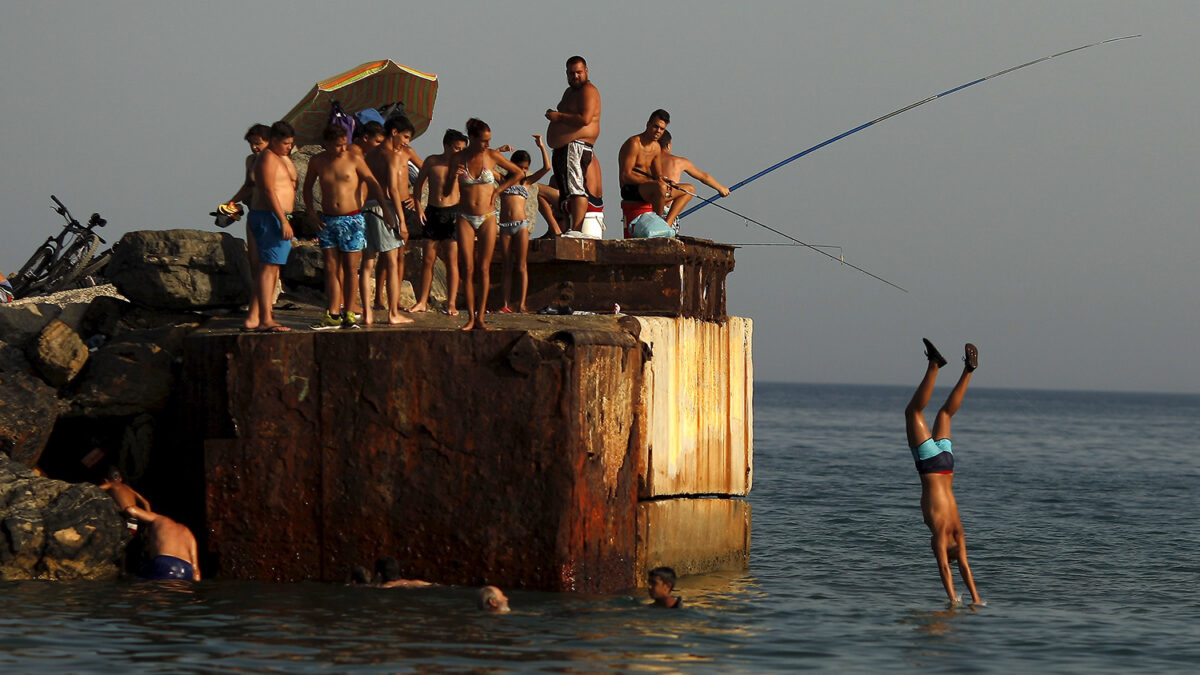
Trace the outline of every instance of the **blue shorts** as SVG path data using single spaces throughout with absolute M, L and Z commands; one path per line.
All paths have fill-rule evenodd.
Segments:
M 367 246 L 365 221 L 361 213 L 357 211 L 351 214 L 336 216 L 321 216 L 324 226 L 318 236 L 318 241 L 321 249 L 334 248 L 344 252 L 354 252 L 361 251 Z
M 146 563 L 139 572 L 138 576 L 147 580 L 158 580 L 173 579 L 192 580 L 194 571 L 192 566 L 189 562 L 173 556 L 165 555 L 159 555 Z
M 935 473 L 940 474 L 953 473 L 954 463 L 951 440 L 947 438 L 935 440 L 931 438 L 916 447 L 910 448 L 919 474 L 926 474 Z
M 629 224 L 631 232 L 635 238 L 670 238 L 676 236 L 676 229 L 667 224 L 663 218 L 651 211 L 638 216 Z
M 371 253 L 387 252 L 402 247 L 404 242 L 393 229 L 386 224 L 382 207 L 376 201 L 368 201 L 363 208 L 362 214 L 366 227 L 367 251 Z
M 282 225 L 272 210 L 250 210 L 247 223 L 257 247 L 259 259 L 261 263 L 285 266 L 292 246 L 291 240 L 282 239 Z

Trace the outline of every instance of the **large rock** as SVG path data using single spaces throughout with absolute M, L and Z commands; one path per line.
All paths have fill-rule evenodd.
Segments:
M 126 536 L 124 522 L 113 500 L 101 488 L 88 484 L 74 484 L 39 477 L 19 464 L 0 454 L 0 580 L 35 579 L 114 579 L 119 573 L 118 562 L 124 549 Z
M 56 390 L 31 373 L 14 370 L 0 371 L 0 451 L 16 461 L 29 467 L 35 466 L 43 451 L 49 438 L 55 422 L 64 408 L 57 396 Z
M 89 367 L 80 379 L 75 395 L 71 399 L 71 416 L 101 417 L 138 415 L 143 413 L 162 411 L 167 405 L 175 379 L 173 369 L 174 356 L 171 348 L 177 348 L 182 342 L 184 332 L 191 327 L 167 330 L 153 341 L 121 340 L 103 346 L 91 356 Z M 166 349 L 157 342 L 169 342 Z
M 281 281 L 291 287 L 302 286 L 312 288 L 324 288 L 324 270 L 323 253 L 316 243 L 307 241 L 295 240 L 286 264 L 281 271 Z
M 30 344 L 29 351 L 30 359 L 47 383 L 56 388 L 61 388 L 74 379 L 81 371 L 88 360 L 89 352 L 79 335 L 62 321 L 55 319 L 48 323 L 35 340 Z
M 51 320 L 59 319 L 73 329 L 78 329 L 87 306 L 83 303 L 71 303 L 63 305 L 52 303 L 29 303 L 11 305 L 0 305 L 0 333 L 9 344 L 19 345 L 39 334 Z
M 244 241 L 223 233 L 194 230 L 164 230 L 160 231 L 138 231 L 127 233 L 116 248 L 106 274 L 124 296 L 136 303 L 155 309 L 184 310 L 243 306 L 249 301 L 250 276 Z

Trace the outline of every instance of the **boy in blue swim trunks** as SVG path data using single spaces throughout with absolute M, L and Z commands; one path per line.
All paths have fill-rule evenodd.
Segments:
M 951 558 L 958 563 L 959 571 L 976 605 L 983 604 L 974 582 L 967 558 L 964 533 L 952 487 L 954 462 L 951 443 L 951 419 L 961 405 L 973 371 L 977 368 L 978 356 L 976 347 L 969 343 L 965 345 L 964 368 L 961 376 L 937 414 L 932 431 L 927 426 L 923 411 L 930 400 L 939 369 L 948 363 L 929 340 L 923 338 L 928 364 L 924 377 L 905 410 L 907 440 L 922 484 L 921 504 L 924 521 L 931 532 L 930 542 L 944 587 L 952 604 L 958 604 L 950 564 Z
M 245 326 L 256 326 L 259 332 L 287 332 L 291 329 L 275 321 L 273 317 L 274 292 L 281 268 L 286 262 L 291 249 L 293 234 L 288 218 L 293 208 L 297 179 L 297 171 L 290 158 L 295 134 L 291 125 L 284 121 L 278 121 L 271 126 L 267 149 L 258 154 L 252 169 L 253 184 L 248 225 L 255 240 L 260 263 L 254 291 L 257 295 L 258 321 L 248 318 Z
M 336 327 L 356 328 L 358 321 L 355 302 L 359 268 L 367 242 L 365 221 L 360 208 L 359 197 L 360 185 L 365 184 L 370 197 L 382 205 L 382 218 L 387 222 L 396 222 L 396 212 L 384 199 L 384 192 L 362 155 L 349 151 L 346 129 L 331 124 L 322 132 L 324 150 L 310 160 L 303 189 L 303 198 L 308 216 L 319 229 L 318 240 L 324 254 L 328 303 L 326 315 L 313 328 Z M 322 196 L 322 214 L 318 220 L 314 206 L 313 188 L 319 179 Z M 342 273 L 341 284 L 335 276 L 339 268 Z

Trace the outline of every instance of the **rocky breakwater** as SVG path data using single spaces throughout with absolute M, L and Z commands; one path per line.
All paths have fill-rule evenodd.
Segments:
M 117 465 L 136 488 L 152 500 L 156 510 L 183 520 L 202 498 L 178 487 L 202 478 L 173 453 L 177 423 L 174 398 L 184 337 L 211 318 L 227 314 L 247 302 L 249 278 L 244 242 L 226 234 L 188 230 L 131 232 L 123 237 L 106 272 L 113 285 L 26 299 L 0 309 L 0 579 L 39 578 L 96 578 L 114 576 L 125 544 L 123 520 L 109 496 L 94 485 L 109 465 Z

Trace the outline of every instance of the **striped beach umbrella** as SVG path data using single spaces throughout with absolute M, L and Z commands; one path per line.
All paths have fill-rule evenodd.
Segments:
M 295 128 L 297 145 L 320 143 L 323 130 L 327 124 L 331 103 L 337 100 L 345 112 L 352 115 L 367 108 L 378 108 L 396 103 L 402 103 L 406 115 L 415 127 L 414 138 L 421 135 L 428 127 L 431 120 L 438 87 L 437 75 L 418 71 L 388 60 L 365 63 L 333 77 L 321 81 L 283 118 Z

